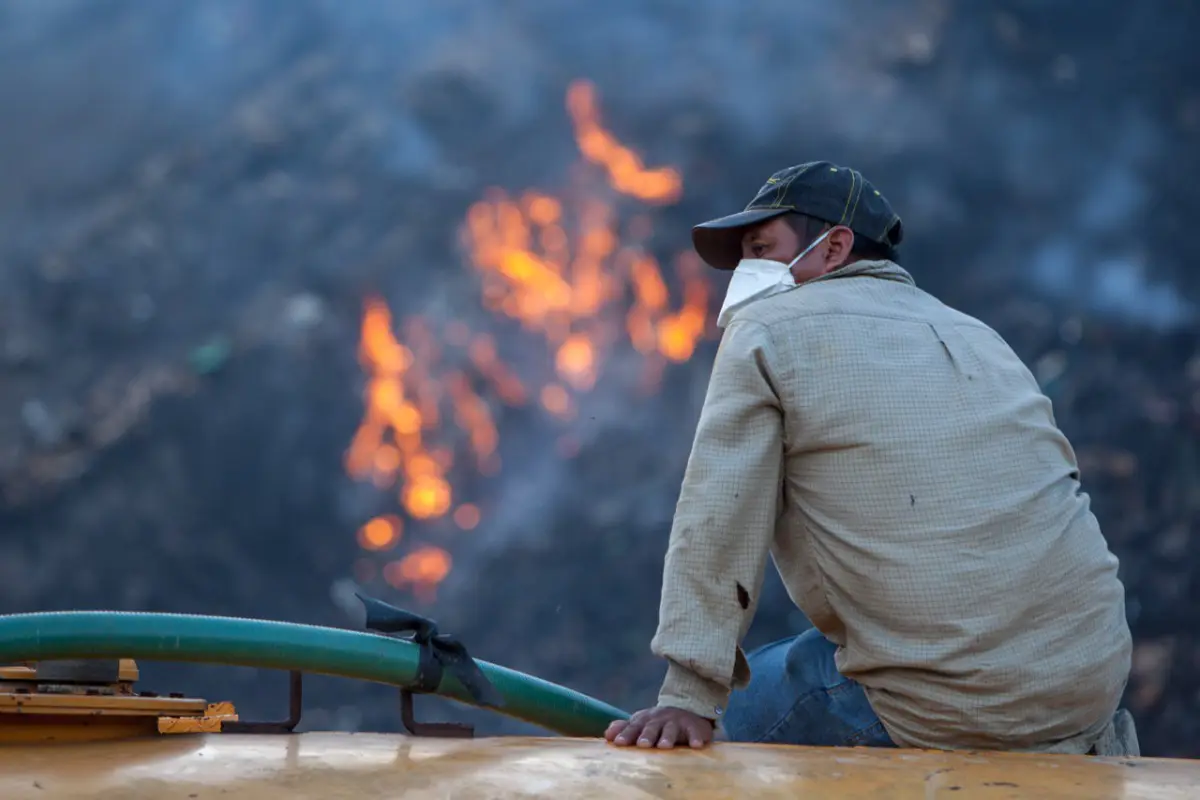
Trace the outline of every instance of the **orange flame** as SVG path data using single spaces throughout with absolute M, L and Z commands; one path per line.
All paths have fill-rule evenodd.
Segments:
M 399 541 L 403 525 L 399 517 L 388 515 L 375 518 L 367 522 L 358 532 L 358 540 L 361 547 L 367 550 L 383 550 L 391 548 Z
M 600 125 L 594 88 L 590 83 L 579 81 L 570 86 L 567 96 L 567 107 L 575 125 L 578 147 L 588 160 L 605 168 L 613 188 L 620 192 L 648 202 L 669 203 L 678 200 L 682 190 L 681 176 L 673 169 L 646 170 L 636 154 L 622 145 Z
M 427 602 L 433 599 L 437 585 L 449 574 L 452 562 L 449 554 L 441 548 L 427 545 L 415 550 L 399 560 L 390 562 L 383 569 L 384 579 L 396 589 L 412 588 L 417 597 Z
M 575 395 L 595 387 L 607 356 L 622 343 L 621 316 L 631 345 L 645 359 L 648 379 L 653 384 L 666 363 L 687 361 L 709 329 L 709 289 L 696 256 L 679 255 L 673 269 L 682 287 L 682 302 L 673 310 L 670 289 L 657 260 L 643 247 L 652 232 L 648 217 L 637 217 L 622 231 L 614 203 L 594 191 L 573 192 L 571 204 L 544 192 L 528 191 L 516 198 L 495 188 L 468 209 L 461 234 L 465 252 L 479 278 L 484 308 L 514 320 L 547 343 L 547 364 L 557 377 L 533 389 L 501 358 L 494 337 L 454 320 L 435 332 L 422 317 L 408 318 L 398 339 L 387 304 L 378 297 L 367 298 L 362 322 L 359 358 L 367 375 L 364 415 L 345 456 L 349 476 L 395 491 L 407 518 L 428 524 L 446 517 L 463 532 L 485 524 L 480 506 L 459 501 L 450 478 L 457 442 L 463 443 L 479 473 L 493 475 L 499 468 L 500 432 L 488 396 L 507 406 L 525 405 L 532 398 L 553 418 L 570 421 L 578 411 Z M 604 174 L 609 192 L 651 204 L 674 203 L 682 193 L 682 179 L 674 168 L 647 169 L 640 158 L 601 125 L 594 86 L 579 80 L 568 88 L 566 103 L 581 155 Z M 389 584 L 427 600 L 452 569 L 450 553 L 428 543 L 383 566 L 382 577 Z M 360 547 L 378 553 L 400 543 L 405 526 L 400 516 L 388 515 L 369 520 L 357 534 Z M 566 459 L 578 453 L 578 440 L 568 435 L 559 440 L 558 452 Z M 458 352 L 457 366 L 440 366 L 445 349 Z
M 360 353 L 361 361 L 371 374 L 365 389 L 366 414 L 348 449 L 345 467 L 352 477 L 371 480 L 382 489 L 404 478 L 400 498 L 404 508 L 413 518 L 426 519 L 443 515 L 451 504 L 452 490 L 445 476 L 448 459 L 435 459 L 424 445 L 422 430 L 437 423 L 437 404 L 429 401 L 431 383 L 417 382 L 413 387 L 405 380 L 414 363 L 413 351 L 396 340 L 391 331 L 391 313 L 381 299 L 370 298 L 363 319 Z

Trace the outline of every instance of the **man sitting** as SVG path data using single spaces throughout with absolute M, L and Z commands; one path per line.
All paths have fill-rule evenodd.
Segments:
M 694 228 L 694 248 L 709 265 L 734 272 L 718 323 L 724 328 L 671 531 L 654 652 L 669 662 L 657 706 L 611 726 L 606 737 L 618 745 L 704 747 L 719 720 L 732 740 L 817 745 L 855 745 L 1138 754 L 1128 712 L 1115 713 L 1130 671 L 1131 640 L 1117 568 L 1081 487 L 1075 457 L 1033 375 L 995 331 L 920 290 L 897 263 L 902 223 L 883 196 L 855 170 L 817 161 L 773 174 L 745 211 Z M 757 605 L 769 552 L 793 600 L 815 628 L 745 656 L 740 647 Z

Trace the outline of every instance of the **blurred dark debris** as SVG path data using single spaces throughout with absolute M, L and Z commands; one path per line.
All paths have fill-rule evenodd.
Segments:
M 561 97 L 569 79 L 597 80 L 606 121 L 638 147 L 684 169 L 685 199 L 655 213 L 664 254 L 685 246 L 690 224 L 737 206 L 780 165 L 823 156 L 857 164 L 910 215 L 906 262 L 922 286 L 996 327 L 1031 366 L 1077 450 L 1084 486 L 1121 562 L 1137 644 L 1129 697 L 1147 754 L 1196 755 L 1200 738 L 1200 329 L 1149 318 L 1133 284 L 1109 293 L 1107 306 L 1089 305 L 1096 263 L 1132 241 L 1157 279 L 1174 284 L 1193 310 L 1200 299 L 1195 182 L 1200 99 L 1183 81 L 1200 70 L 1192 36 L 1200 7 L 1118 3 L 911 2 L 911 20 L 861 4 L 774 3 L 770 28 L 722 3 L 617 2 L 597 5 L 524 2 L 462 34 L 461 22 L 497 3 L 355 4 L 325 0 L 252 1 L 224 6 L 110 2 L 103 9 L 156 34 L 131 41 L 120 26 L 51 24 L 72 3 L 28 4 L 6 15 L 42 14 L 44 26 L 26 27 L 18 64 L 0 57 L 0 100 L 23 111 L 0 130 L 0 612 L 56 607 L 109 607 L 249 615 L 344 626 L 347 616 L 326 588 L 347 580 L 360 556 L 353 533 L 366 518 L 395 510 L 395 498 L 346 479 L 341 460 L 361 413 L 357 336 L 364 295 L 379 291 L 399 314 L 469 293 L 454 247 L 456 224 L 487 185 L 554 187 L 575 157 Z M 590 431 L 567 463 L 554 456 L 557 437 L 534 425 L 505 452 L 508 506 L 486 510 L 478 530 L 454 535 L 455 566 L 429 613 L 479 655 L 631 707 L 652 703 L 663 666 L 650 657 L 665 541 L 714 347 L 708 342 L 686 367 L 668 369 L 658 398 L 604 396 L 619 424 Z M 151 688 L 234 700 L 249 717 L 275 714 L 277 674 L 147 666 Z M 306 719 L 342 726 L 398 730 L 394 693 L 375 686 L 314 681 Z M 1061 237 L 1078 246 L 1076 283 L 1049 301 L 1030 278 L 1040 242 Z M 749 645 L 794 633 L 803 620 L 771 578 Z M 1096 167 L 1127 167 L 1134 190 L 1092 189 Z M 459 709 L 486 733 L 529 728 Z M 1093 192 L 1112 203 L 1093 221 L 1079 207 Z M 830 62 L 846 74 L 802 75 Z
M 151 406 L 163 395 L 190 395 L 195 389 L 195 377 L 191 372 L 155 365 L 134 373 L 118 369 L 102 375 L 82 399 L 60 396 L 51 401 L 34 396 L 22 401 L 10 419 L 20 420 L 20 431 L 4 440 L 0 465 L 0 484 L 6 506 L 17 508 L 84 476 L 103 452 L 129 435 L 146 419 Z

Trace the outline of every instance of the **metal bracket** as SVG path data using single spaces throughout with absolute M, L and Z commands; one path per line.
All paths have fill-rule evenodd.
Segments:
M 51 660 L 36 662 L 36 679 L 39 683 L 115 685 L 120 679 L 120 661 L 116 659 L 95 660 L 85 659 L 74 659 L 70 660 Z
M 440 722 L 418 722 L 414 716 L 414 693 L 409 689 L 400 689 L 401 720 L 404 727 L 412 736 L 440 738 L 474 738 L 474 726 L 469 724 Z
M 221 727 L 222 733 L 259 734 L 282 734 L 291 733 L 301 720 L 303 691 L 302 671 L 291 671 L 289 677 L 289 716 L 285 721 L 269 722 L 249 722 L 235 721 L 223 722 Z
M 256 722 L 234 721 L 223 722 L 221 727 L 222 733 L 248 734 L 291 734 L 300 722 L 302 714 L 302 671 L 290 671 L 289 716 L 287 720 L 275 722 Z M 469 724 L 441 722 L 421 722 L 415 719 L 414 708 L 414 695 L 418 693 L 406 688 L 400 690 L 401 721 L 406 731 L 412 736 L 438 738 L 474 738 L 474 726 Z

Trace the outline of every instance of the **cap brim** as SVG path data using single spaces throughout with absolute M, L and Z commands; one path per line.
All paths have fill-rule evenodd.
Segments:
M 787 208 L 764 208 L 748 210 L 709 221 L 696 226 L 692 230 L 692 239 L 694 248 L 701 259 L 714 268 L 722 270 L 734 270 L 742 256 L 742 238 L 746 228 L 786 214 L 791 210 Z

